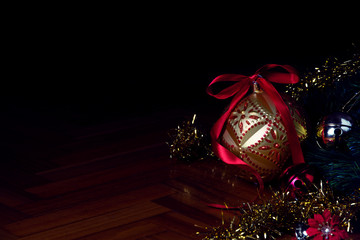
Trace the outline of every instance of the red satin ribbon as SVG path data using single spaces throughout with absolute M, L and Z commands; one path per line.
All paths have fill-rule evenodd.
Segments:
M 255 81 L 258 83 L 262 90 L 268 94 L 276 107 L 280 115 L 287 133 L 288 140 L 292 155 L 292 159 L 294 164 L 304 163 L 304 160 L 301 148 L 293 122 L 291 115 L 287 106 L 280 95 L 271 83 L 271 82 L 287 84 L 293 84 L 298 82 L 299 78 L 294 68 L 287 65 L 267 64 L 256 71 L 254 75 L 250 76 L 246 76 L 237 74 L 224 74 L 217 77 L 211 82 L 207 89 L 208 94 L 219 99 L 225 99 L 234 96 L 227 111 L 222 115 L 214 125 L 211 131 L 212 145 L 215 154 L 226 163 L 237 165 L 241 168 L 250 172 L 255 176 L 259 184 L 259 192 L 261 193 L 265 187 L 262 179 L 257 171 L 220 144 L 218 140 L 223 129 L 223 127 L 229 116 L 239 101 L 243 98 Z M 222 82 L 230 82 L 228 81 L 237 82 L 216 94 L 213 94 L 212 87 L 215 83 Z M 213 204 L 209 206 L 224 208 L 222 205 L 216 205 Z M 285 72 L 274 71 L 277 69 L 275 68 L 282 68 Z

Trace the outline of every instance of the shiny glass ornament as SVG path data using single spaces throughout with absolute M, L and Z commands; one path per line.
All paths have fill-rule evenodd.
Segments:
M 297 164 L 299 165 L 294 165 L 287 168 L 281 175 L 279 179 L 282 187 L 284 190 L 284 192 L 289 192 L 290 195 L 295 198 L 300 195 L 306 194 L 310 189 L 313 184 L 319 181 L 319 177 L 316 176 L 314 168 L 310 168 L 307 164 Z
M 240 101 L 233 110 L 228 119 L 221 138 L 221 143 L 233 153 L 255 169 L 265 181 L 269 181 L 280 174 L 285 163 L 291 154 L 288 142 L 287 132 L 286 131 L 279 113 L 274 104 L 268 95 L 254 84 L 254 91 L 249 95 Z M 305 138 L 307 134 L 305 125 L 305 121 L 297 109 L 287 103 L 294 123 L 297 134 L 300 140 Z M 252 180 L 251 176 L 243 171 L 242 177 Z
M 345 113 L 341 112 L 336 112 L 326 116 L 322 119 L 318 125 L 317 130 L 317 141 L 320 147 L 326 149 L 333 149 L 342 147 L 344 144 L 344 138 L 349 131 L 354 127 L 354 122 L 351 116 Z

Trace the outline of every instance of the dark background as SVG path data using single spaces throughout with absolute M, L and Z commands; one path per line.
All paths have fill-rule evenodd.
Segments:
M 36 31 L 25 32 L 15 39 L 10 49 L 11 55 L 6 61 L 5 67 L 8 73 L 3 79 L 2 90 L 3 103 L 27 106 L 34 109 L 43 107 L 51 111 L 63 107 L 82 112 L 101 111 L 124 115 L 141 111 L 149 112 L 174 106 L 185 107 L 206 103 L 210 101 L 204 90 L 215 76 L 225 73 L 238 73 L 251 76 L 260 66 L 268 63 L 289 64 L 304 72 L 322 64 L 328 56 L 345 56 L 352 48 L 353 38 L 344 35 L 342 39 L 332 39 L 326 35 L 315 38 L 298 39 L 297 34 L 290 36 L 263 34 L 228 36 L 228 33 L 220 33 L 216 31 L 208 33 L 182 31 L 177 35 L 172 32 L 167 36 L 165 28 L 160 36 L 156 31 L 129 37 L 130 32 L 118 33 L 114 36 L 107 32 L 63 32 L 55 34 L 51 31 L 48 35 L 38 35 Z
M 31 127 L 35 124 L 44 125 L 59 126 L 64 123 L 84 126 L 119 119 L 140 117 L 154 112 L 180 109 L 192 112 L 219 110 L 225 106 L 225 101 L 216 100 L 206 95 L 206 88 L 213 78 L 224 73 L 236 73 L 251 75 L 261 66 L 268 63 L 289 64 L 303 72 L 321 65 L 328 56 L 346 56 L 352 48 L 352 43 L 357 42 L 352 20 L 323 17 L 319 22 L 306 24 L 302 21 L 288 22 L 287 16 L 273 14 L 275 18 L 256 18 L 256 14 L 246 19 L 235 18 L 223 23 L 215 13 L 210 13 L 208 18 L 197 17 L 199 12 L 195 11 L 190 16 L 181 12 L 172 17 L 172 12 L 161 15 L 153 11 L 142 16 L 142 12 L 127 16 L 122 12 L 108 14 L 103 12 L 81 10 L 81 15 L 79 11 L 74 13 L 49 11 L 44 14 L 32 14 L 28 17 L 11 16 L 8 20 L 8 28 L 5 35 L 3 75 L 0 98 L 2 106 L 2 126 L 11 126 L 16 123 Z
M 153 1 L 148 6 L 136 1 L 131 5 L 126 1 L 113 6 L 87 8 L 91 3 L 87 2 L 80 6 L 63 2 L 54 7 L 42 3 L 38 7 L 31 2 L 31 8 L 19 2 L 13 9 L 4 8 L 1 36 L 2 75 L 0 89 L 0 172 L 1 186 L 14 187 L 16 197 L 27 186 L 40 186 L 37 180 L 42 180 L 38 172 L 59 167 L 61 173 L 70 164 L 77 172 L 78 163 L 86 163 L 102 155 L 108 157 L 114 153 L 124 153 L 124 164 L 145 156 L 143 150 L 133 158 L 126 154 L 130 145 L 132 151 L 143 149 L 146 144 L 153 146 L 166 137 L 164 130 L 196 112 L 213 118 L 206 121 L 210 126 L 228 102 L 215 99 L 206 95 L 206 88 L 213 78 L 224 73 L 253 74 L 258 68 L 267 63 L 290 64 L 302 72 L 322 64 L 328 56 L 346 56 L 358 33 L 358 13 L 352 15 L 348 9 L 358 10 L 353 6 L 347 6 L 347 11 L 341 11 L 337 2 L 335 11 L 329 12 L 328 8 L 312 11 L 320 20 L 316 22 L 309 18 L 309 12 L 302 10 L 294 16 L 293 8 L 297 9 L 301 3 L 294 2 L 288 10 L 279 5 L 277 13 L 265 7 L 266 16 L 258 7 L 229 6 L 225 9 L 216 8 L 211 11 L 205 5 L 195 9 L 193 5 L 181 6 L 182 2 L 172 2 L 173 7 L 162 1 L 157 7 Z M 146 126 L 158 126 L 160 130 L 148 129 L 143 132 Z M 147 165 L 151 170 L 154 158 L 150 157 Z M 166 156 L 165 152 L 159 154 L 154 151 L 155 156 Z M 152 135 L 155 131 L 157 137 L 152 143 Z M 325 10 L 328 16 L 318 16 Z M 209 14 L 206 18 L 201 15 L 205 12 Z M 311 20 L 306 25 L 304 19 Z M 312 4 L 307 10 L 313 9 Z

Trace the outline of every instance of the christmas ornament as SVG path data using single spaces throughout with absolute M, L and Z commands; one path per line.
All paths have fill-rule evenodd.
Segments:
M 356 92 L 346 104 L 341 108 L 342 112 L 335 112 L 323 118 L 321 122 L 318 124 L 317 137 L 318 145 L 325 149 L 332 149 L 337 148 L 337 149 L 345 147 L 346 142 L 344 140 L 348 134 L 354 127 L 355 122 L 352 117 L 348 114 L 357 104 L 360 100 L 360 91 Z
M 247 76 L 235 74 L 224 74 L 219 76 L 212 81 L 207 90 L 207 93 L 219 99 L 224 99 L 234 96 L 227 111 L 220 117 L 211 130 L 212 146 L 215 154 L 226 163 L 237 165 L 241 170 L 246 171 L 245 179 L 253 180 L 254 175 L 259 185 L 259 192 L 263 192 L 264 182 L 270 180 L 275 176 L 280 173 L 286 159 L 291 153 L 294 164 L 304 163 L 302 152 L 299 140 L 292 115 L 296 118 L 301 119 L 296 110 L 290 111 L 288 107 L 271 82 L 282 83 L 296 83 L 299 79 L 295 69 L 290 66 L 284 65 L 268 64 L 257 70 L 255 74 L 251 76 Z M 213 93 L 213 84 L 220 82 L 227 82 L 225 81 L 237 82 L 217 93 Z M 306 132 L 301 120 L 297 120 L 295 124 L 299 124 L 305 135 Z M 245 97 L 252 85 L 255 92 Z
M 289 192 L 294 198 L 298 196 L 302 196 L 302 195 L 307 193 L 313 185 L 315 183 L 318 181 L 318 177 L 316 176 L 314 168 L 310 168 L 307 164 L 297 164 L 299 165 L 294 165 L 287 168 L 282 174 L 279 179 L 279 181 L 281 184 L 285 192 Z
M 336 112 L 324 117 L 318 126 L 317 131 L 317 141 L 320 146 L 325 149 L 330 149 L 339 148 L 345 145 L 344 139 L 349 131 L 354 127 L 354 121 L 351 116 L 345 113 L 341 112 Z
M 232 112 L 229 117 L 220 142 L 233 153 L 245 162 L 257 170 L 264 181 L 268 181 L 279 175 L 286 161 L 291 154 L 288 144 L 288 140 L 287 133 L 282 121 L 281 117 L 269 95 L 262 90 L 254 82 L 254 92 L 239 102 Z M 290 113 L 299 139 L 304 139 L 306 135 L 305 121 L 296 109 L 291 108 Z

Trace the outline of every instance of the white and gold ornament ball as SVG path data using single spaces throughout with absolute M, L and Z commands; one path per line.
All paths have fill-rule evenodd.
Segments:
M 269 181 L 280 175 L 285 163 L 291 154 L 288 142 L 287 134 L 280 115 L 270 97 L 263 90 L 254 87 L 254 92 L 241 100 L 236 106 L 228 118 L 223 131 L 221 139 L 221 143 L 233 153 L 257 171 L 264 181 Z M 300 141 L 307 137 L 307 133 L 304 120 L 298 111 L 290 102 L 285 101 L 289 108 L 291 116 L 293 120 L 296 131 Z M 242 170 L 240 177 L 253 181 L 252 175 Z

